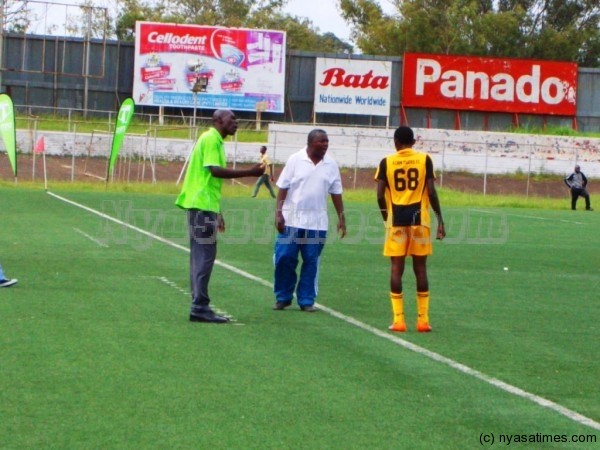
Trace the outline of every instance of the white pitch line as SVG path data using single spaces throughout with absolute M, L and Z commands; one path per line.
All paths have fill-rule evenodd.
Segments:
M 170 287 L 185 295 L 186 297 L 190 297 L 190 292 L 187 290 L 179 286 L 174 282 L 166 277 L 162 276 L 154 276 L 150 278 L 156 279 Z M 239 325 L 245 325 L 240 322 L 230 314 L 225 311 L 221 310 L 216 306 L 211 304 L 212 309 L 218 314 L 229 318 L 233 325 Z
M 174 282 L 163 276 L 154 276 L 150 278 L 152 278 L 156 279 L 162 282 L 172 288 L 178 291 L 188 297 L 190 296 L 190 292 L 179 286 Z
M 407 349 L 436 361 L 494 386 L 506 392 L 531 401 L 543 407 L 554 411 L 574 421 L 600 431 L 600 424 L 592 419 L 544 398 L 528 392 L 471 368 L 463 364 L 405 340 L 378 329 L 324 306 L 319 304 L 319 308 L 331 315 L 377 336 L 388 340 Z
M 82 235 L 93 242 L 102 247 L 106 248 L 110 247 L 109 246 L 97 239 L 88 234 L 81 230 L 77 228 L 73 227 L 73 230 Z
M 437 353 L 366 324 L 352 317 L 343 314 L 321 304 L 316 304 L 322 311 L 345 322 L 363 330 L 390 341 L 395 344 L 466 374 L 516 396 L 530 401 L 542 407 L 553 411 L 573 421 L 600 431 L 600 423 L 579 413 L 554 402 L 497 379 Z M 189 249 L 173 242 L 93 209 L 60 196 L 47 190 L 47 193 L 55 198 L 131 229 L 175 248 L 189 252 Z M 214 262 L 222 267 L 250 280 L 255 281 L 264 286 L 272 288 L 274 284 L 235 267 L 218 260 Z
M 177 249 L 190 253 L 188 248 L 151 233 L 145 230 L 112 217 L 99 211 L 93 209 L 63 197 L 57 194 L 47 191 L 50 196 L 99 216 L 106 219 L 131 229 L 151 238 Z M 271 283 L 228 264 L 217 259 L 214 263 L 220 266 L 235 273 L 257 282 L 267 287 L 274 287 Z

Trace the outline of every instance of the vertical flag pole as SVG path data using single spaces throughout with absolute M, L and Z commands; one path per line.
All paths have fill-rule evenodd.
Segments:
M 32 152 L 32 181 L 35 181 L 36 163 L 36 151 L 35 147 Z M 32 146 L 35 146 L 34 142 L 38 143 L 37 142 L 37 118 L 34 122 L 34 126 L 32 138 Z
M 48 189 L 47 174 L 46 157 L 45 150 L 42 155 L 43 161 L 44 180 L 44 187 L 47 192 Z

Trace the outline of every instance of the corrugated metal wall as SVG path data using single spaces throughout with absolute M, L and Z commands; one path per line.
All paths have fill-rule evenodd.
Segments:
M 35 106 L 59 108 L 83 109 L 105 111 L 116 111 L 121 101 L 131 95 L 134 63 L 133 58 L 133 44 L 125 44 L 92 40 L 89 44 L 82 39 L 47 36 L 26 36 L 9 34 L 4 36 L 3 43 L 2 90 L 9 93 L 16 105 L 26 105 L 32 107 L 31 111 L 35 114 Z M 86 82 L 88 94 L 86 102 Z
M 36 106 L 94 111 L 117 111 L 121 101 L 131 95 L 134 64 L 134 43 L 107 42 L 92 40 L 89 44 L 82 39 L 47 36 L 17 35 L 7 34 L 3 40 L 2 91 L 10 93 L 16 106 L 28 106 L 33 114 Z M 263 121 L 311 123 L 313 119 L 313 106 L 316 57 L 349 58 L 342 55 L 289 51 L 287 55 L 286 96 L 285 114 L 263 114 Z M 460 128 L 466 130 L 507 130 L 515 123 L 516 116 L 510 114 L 436 110 L 407 109 L 404 115 L 410 126 L 449 129 Z M 402 120 L 400 102 L 402 63 L 401 57 L 376 57 L 353 54 L 352 59 L 392 61 L 392 89 L 390 117 L 337 114 L 317 114 L 316 123 L 381 127 L 399 125 Z M 600 131 L 600 69 L 579 68 L 577 125 L 580 131 Z M 518 115 L 519 125 L 573 127 L 572 118 L 528 115 Z M 156 114 L 156 107 L 137 108 L 139 113 Z M 255 114 L 240 112 L 239 117 L 253 119 Z M 164 113 L 180 116 L 181 110 L 175 109 Z M 183 114 L 189 115 L 192 111 L 184 110 Z

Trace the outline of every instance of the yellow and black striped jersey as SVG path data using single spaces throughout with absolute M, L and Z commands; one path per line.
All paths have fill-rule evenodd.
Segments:
M 435 177 L 431 158 L 426 153 L 418 152 L 412 149 L 403 149 L 381 160 L 375 175 L 375 180 L 385 181 L 386 187 L 386 199 L 388 208 L 388 226 L 406 226 L 421 225 L 430 227 L 429 198 L 426 181 Z

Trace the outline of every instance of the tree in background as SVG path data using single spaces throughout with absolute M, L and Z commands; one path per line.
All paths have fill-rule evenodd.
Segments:
M 120 0 L 109 7 L 99 5 L 108 3 L 102 0 L 72 0 L 69 4 L 56 0 L 49 0 L 46 4 L 39 0 L 33 4 L 23 0 L 0 0 L 0 23 L 4 31 L 27 34 L 65 35 L 91 38 L 106 39 L 114 38 L 124 41 L 133 41 L 135 37 L 135 21 L 147 21 L 169 23 L 282 30 L 287 33 L 287 49 L 349 54 L 353 53 L 354 47 L 331 33 L 322 33 L 307 17 L 299 17 L 283 13 L 283 8 L 288 0 Z
M 600 67 L 600 4 L 596 0 L 391 0 L 396 11 L 390 15 L 384 13 L 378 2 L 371 0 L 339 0 L 342 17 L 350 24 L 357 47 L 366 54 L 400 56 L 407 52 L 418 52 L 503 57 L 518 57 L 538 59 L 572 61 L 586 67 Z
M 600 67 L 600 3 L 596 0 L 336 0 L 342 16 L 349 25 L 353 40 L 360 52 L 373 55 L 400 56 L 409 51 L 416 52 L 571 61 L 585 67 Z M 127 41 L 135 40 L 135 21 L 147 21 L 234 27 L 277 29 L 287 32 L 287 48 L 297 50 L 352 54 L 354 47 L 331 33 L 322 33 L 308 18 L 289 15 L 282 11 L 288 0 L 120 0 L 117 4 L 118 10 L 96 6 L 102 0 L 83 0 L 77 14 L 69 14 L 62 30 L 68 34 L 96 38 L 114 38 Z M 31 3 L 24 0 L 0 0 L 4 31 L 40 34 L 38 22 L 46 23 L 46 17 L 38 19 Z M 60 27 L 50 21 L 41 33 L 54 34 Z M 390 2 L 395 10 L 390 14 L 384 13 L 379 3 L 385 1 Z
M 26 34 L 75 36 L 80 37 L 105 39 L 113 35 L 112 23 L 108 8 L 99 5 L 93 0 L 86 0 L 70 3 L 36 1 L 32 2 L 24 0 L 0 0 L 0 25 L 3 32 Z
M 121 4 L 121 9 L 118 13 L 115 28 L 117 39 L 124 41 L 135 41 L 135 27 L 136 21 L 160 21 L 164 14 L 164 10 L 162 5 L 153 6 L 136 0 L 124 0 Z
M 321 34 L 309 19 L 282 13 L 286 0 L 177 0 L 150 2 L 145 2 L 138 0 L 123 0 L 116 22 L 116 33 L 118 40 L 135 40 L 135 21 L 148 21 L 215 26 L 273 29 L 287 31 L 287 49 L 338 53 L 352 53 L 353 46 L 330 33 Z
M 96 6 L 92 0 L 84 0 L 80 7 L 77 15 L 68 15 L 64 27 L 65 31 L 72 36 L 81 36 L 91 38 L 105 39 L 113 34 L 112 21 L 107 8 Z
M 10 0 L 0 0 L 0 24 L 5 31 L 17 33 L 23 33 L 28 28 L 30 24 L 36 17 L 33 15 L 31 10 L 26 2 L 22 2 Z

